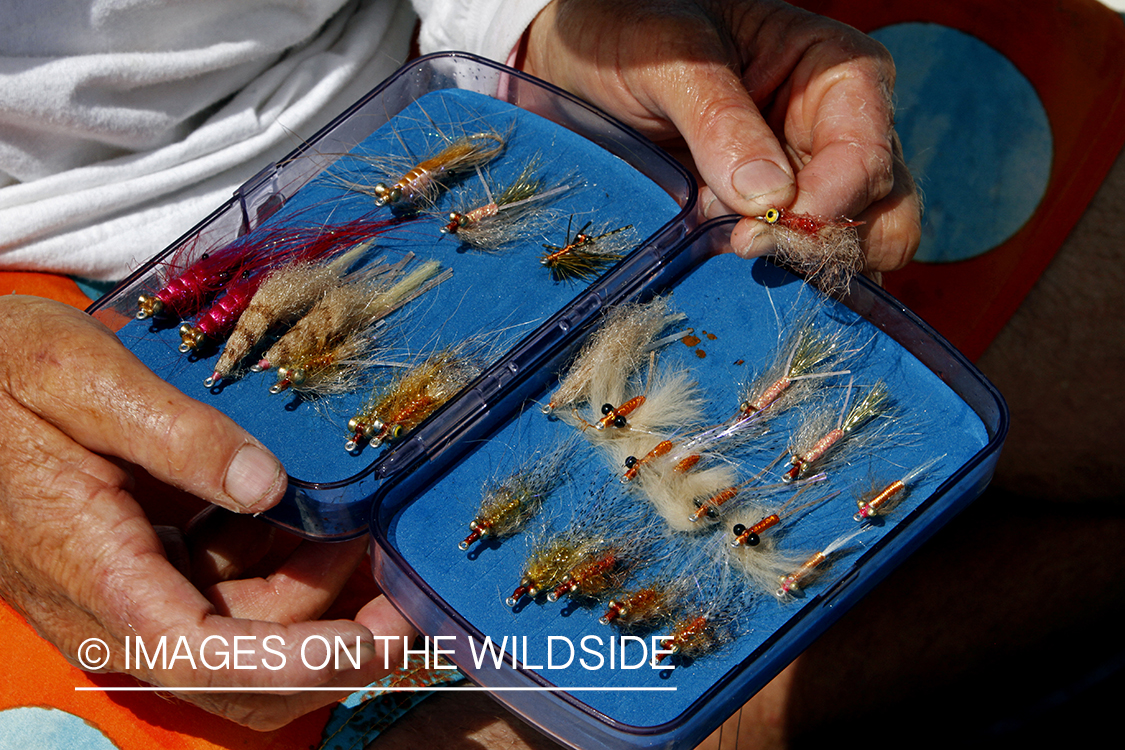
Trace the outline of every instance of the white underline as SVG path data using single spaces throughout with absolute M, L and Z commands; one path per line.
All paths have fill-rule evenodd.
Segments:
M 675 686 L 665 687 L 494 687 L 466 686 L 387 687 L 364 686 L 360 687 L 162 687 L 146 686 L 124 687 L 81 687 L 77 686 L 73 689 L 78 692 L 207 692 L 211 693 L 228 692 L 246 693 L 331 691 L 336 692 L 418 692 L 441 691 L 486 692 L 672 692 L 678 690 Z

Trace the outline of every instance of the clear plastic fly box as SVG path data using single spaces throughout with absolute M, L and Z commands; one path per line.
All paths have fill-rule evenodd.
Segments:
M 412 62 L 280 164 L 265 169 L 206 221 L 91 308 L 159 375 L 236 419 L 274 451 L 290 471 L 290 492 L 268 519 L 307 538 L 344 539 L 371 532 L 374 575 L 386 594 L 426 637 L 425 644 L 542 731 L 574 747 L 690 747 L 705 737 L 882 577 L 985 488 L 1008 424 L 1001 397 L 964 358 L 881 290 L 859 278 L 833 300 L 768 261 L 747 262 L 722 252 L 734 218 L 692 227 L 697 189 L 687 172 L 643 138 L 571 96 L 502 66 L 458 53 Z

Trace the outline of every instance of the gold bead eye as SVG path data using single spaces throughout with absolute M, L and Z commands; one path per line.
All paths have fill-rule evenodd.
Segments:
M 770 208 L 766 212 L 763 218 L 768 224 L 774 224 L 778 222 L 781 217 L 781 213 L 778 209 Z
M 199 348 L 203 345 L 205 338 L 205 333 L 201 330 L 185 322 L 180 328 L 179 332 L 181 336 L 181 344 L 179 348 L 181 352 L 186 353 L 191 350 Z
M 448 224 L 441 229 L 441 232 L 445 234 L 455 234 L 459 228 L 464 226 L 468 218 L 464 214 L 457 212 L 451 212 L 448 216 Z
M 138 298 L 138 311 L 136 314 L 136 319 L 145 319 L 157 316 L 163 311 L 164 304 L 154 295 L 141 294 Z

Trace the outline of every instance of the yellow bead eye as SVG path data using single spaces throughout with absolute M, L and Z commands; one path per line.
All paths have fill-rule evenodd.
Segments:
M 770 224 L 774 224 L 778 222 L 781 216 L 780 210 L 772 208 L 767 210 L 763 218 L 766 222 Z

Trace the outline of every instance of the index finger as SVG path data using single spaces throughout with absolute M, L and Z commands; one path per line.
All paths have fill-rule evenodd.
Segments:
M 856 32 L 854 37 L 812 46 L 794 71 L 784 127 L 786 136 L 800 165 L 797 173 L 798 196 L 793 206 L 794 211 L 831 217 L 854 216 L 889 194 L 894 183 L 894 142 L 892 93 L 895 73 L 893 60 L 882 45 Z

